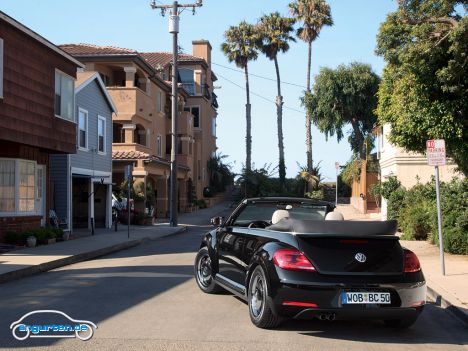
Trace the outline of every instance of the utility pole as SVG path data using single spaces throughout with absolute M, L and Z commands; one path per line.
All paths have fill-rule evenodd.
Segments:
M 202 6 L 202 0 L 197 0 L 196 4 L 179 4 L 178 1 L 174 1 L 172 5 L 157 5 L 155 0 L 153 0 L 150 5 L 152 9 L 160 9 L 163 17 L 167 9 L 170 11 L 169 22 L 169 33 L 173 34 L 173 50 L 172 79 L 172 103 L 171 136 L 171 165 L 170 188 L 170 225 L 175 228 L 178 224 L 177 215 L 177 201 L 178 197 L 177 182 L 177 162 L 176 158 L 177 148 L 177 129 L 178 107 L 178 41 L 180 9 L 192 8 L 192 13 L 195 14 L 195 8 Z

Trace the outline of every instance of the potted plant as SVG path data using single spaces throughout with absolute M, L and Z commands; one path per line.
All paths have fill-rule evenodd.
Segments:
M 27 247 L 35 247 L 37 244 L 37 240 L 35 236 L 30 233 L 25 233 L 26 239 L 26 243 Z

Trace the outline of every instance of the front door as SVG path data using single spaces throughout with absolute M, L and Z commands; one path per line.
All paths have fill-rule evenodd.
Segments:
M 46 209 L 45 196 L 46 188 L 46 184 L 45 165 L 37 165 L 36 172 L 36 202 L 35 206 L 37 214 L 41 216 L 41 226 L 44 226 L 46 223 L 46 212 L 45 214 Z

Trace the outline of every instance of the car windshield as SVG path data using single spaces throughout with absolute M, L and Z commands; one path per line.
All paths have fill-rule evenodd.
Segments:
M 327 211 L 327 207 L 328 206 L 303 202 L 293 203 L 260 202 L 253 202 L 247 204 L 242 211 L 235 219 L 233 225 L 238 226 L 245 226 L 254 221 L 263 221 L 270 222 L 275 211 L 279 209 L 287 210 L 289 212 L 290 218 L 306 220 L 324 220 Z

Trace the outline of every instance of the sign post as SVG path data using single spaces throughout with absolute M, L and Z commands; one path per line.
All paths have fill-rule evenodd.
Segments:
M 336 184 L 335 189 L 336 187 L 335 202 L 335 206 L 337 206 L 338 202 L 338 178 L 340 166 L 340 164 L 339 162 L 335 162 L 336 174 Z
M 442 275 L 446 275 L 445 274 L 444 249 L 442 231 L 442 221 L 440 199 L 440 192 L 439 169 L 439 165 L 446 165 L 445 140 L 442 139 L 438 140 L 428 140 L 426 143 L 427 154 L 428 164 L 435 167 L 436 193 L 437 208 L 438 228 L 439 245 L 441 268 Z
M 127 212 L 128 216 L 127 223 L 127 233 L 128 239 L 130 236 L 130 223 L 131 211 L 130 206 L 131 188 L 132 180 L 133 166 L 131 165 L 126 165 L 124 170 L 125 174 L 124 176 L 127 181 L 128 186 L 127 203 Z

